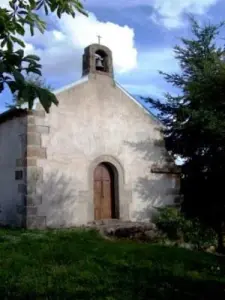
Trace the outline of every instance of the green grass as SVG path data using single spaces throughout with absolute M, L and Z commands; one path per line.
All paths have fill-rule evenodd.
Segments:
M 34 231 L 8 230 L 0 230 L 0 293 L 1 299 L 92 299 L 112 300 L 143 299 L 199 299 L 225 299 L 225 258 L 209 254 L 158 245 L 144 244 L 126 241 L 110 241 L 102 239 L 98 234 L 93 231 L 70 230 Z

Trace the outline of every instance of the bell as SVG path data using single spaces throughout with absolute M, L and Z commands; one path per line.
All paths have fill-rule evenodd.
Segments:
M 100 70 L 104 69 L 104 67 L 101 59 L 99 58 L 97 58 L 96 61 L 96 69 Z

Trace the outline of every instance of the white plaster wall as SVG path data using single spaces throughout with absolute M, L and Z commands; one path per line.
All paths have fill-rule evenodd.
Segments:
M 15 170 L 22 170 L 22 168 L 16 168 L 16 159 L 19 159 L 23 157 L 25 149 L 22 144 L 22 138 L 26 131 L 26 121 L 25 117 L 16 117 L 1 124 L 0 125 L 0 224 L 6 225 L 10 225 L 21 226 L 21 220 L 22 215 L 18 212 L 23 205 L 21 195 L 18 190 L 18 184 L 23 184 L 23 180 L 15 180 Z
M 50 134 L 42 136 L 42 145 L 47 148 L 47 159 L 38 159 L 38 165 L 44 169 L 44 183 L 38 187 L 40 193 L 44 190 L 43 201 L 38 210 L 38 215 L 47 215 L 47 226 L 69 226 L 86 223 L 92 219 L 94 212 L 90 212 L 92 199 L 87 199 L 87 192 L 90 188 L 88 177 L 89 165 L 98 157 L 104 155 L 111 155 L 122 164 L 125 172 L 125 190 L 129 190 L 133 193 L 128 200 L 129 220 L 148 220 L 151 216 L 152 207 L 173 201 L 173 197 L 167 195 L 167 189 L 173 187 L 174 181 L 165 175 L 152 174 L 149 169 L 153 163 L 163 162 L 164 155 L 159 147 L 154 146 L 154 141 L 161 139 L 157 122 L 113 83 L 112 79 L 106 76 L 95 75 L 86 82 L 69 89 L 58 94 L 59 107 L 52 107 L 50 114 L 46 115 L 45 124 L 50 126 Z

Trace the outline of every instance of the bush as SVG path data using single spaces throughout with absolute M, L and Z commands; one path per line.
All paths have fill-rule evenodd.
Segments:
M 211 246 L 216 246 L 217 244 L 217 237 L 216 233 L 212 228 L 208 227 L 202 223 L 197 219 L 194 219 L 190 221 L 190 225 L 188 228 L 184 228 L 185 232 L 184 234 L 185 238 L 186 241 L 192 243 L 197 249 L 204 250 L 210 247 Z
M 176 207 L 166 206 L 168 207 L 163 207 L 157 208 L 158 213 L 156 217 L 155 222 L 158 228 L 165 233 L 166 233 L 168 238 L 172 240 L 175 240 L 182 239 L 182 233 L 184 225 L 184 221 L 183 217 L 178 209 L 174 208 Z
M 196 249 L 200 250 L 206 249 L 213 245 L 216 245 L 216 234 L 214 230 L 210 228 L 205 226 L 197 219 L 187 219 L 183 213 L 180 210 L 173 206 L 167 206 L 165 207 L 157 208 L 158 214 L 156 218 L 155 217 L 155 222 L 158 228 L 159 229 L 164 232 L 169 240 L 176 241 L 179 243 L 189 243 L 193 245 Z

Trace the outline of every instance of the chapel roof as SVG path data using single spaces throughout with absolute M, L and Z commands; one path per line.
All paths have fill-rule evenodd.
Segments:
M 26 109 L 12 108 L 11 108 L 0 114 L 0 126 L 3 123 L 16 117 L 21 117 L 25 115 L 26 115 L 27 111 Z

